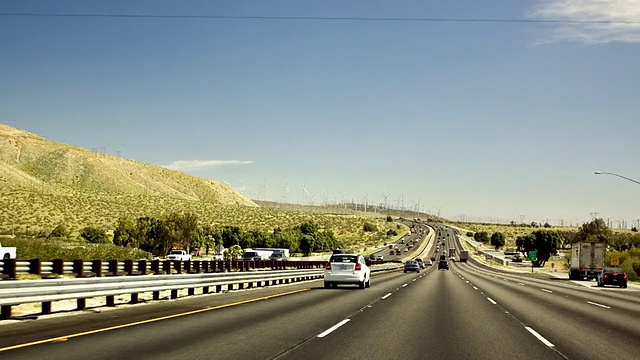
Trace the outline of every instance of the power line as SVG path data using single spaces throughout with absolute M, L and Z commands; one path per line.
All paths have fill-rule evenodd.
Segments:
M 60 17 L 83 18 L 139 18 L 162 19 L 198 19 L 221 20 L 282 20 L 289 21 L 293 20 L 334 21 L 371 21 L 394 22 L 441 22 L 464 23 L 547 23 L 578 24 L 640 24 L 640 20 L 564 20 L 558 19 L 554 20 L 530 19 L 503 19 L 495 18 L 491 19 L 469 18 L 420 18 L 398 17 L 337 17 L 315 16 L 245 16 L 223 15 L 165 15 L 143 14 L 115 14 L 69 13 L 0 13 L 0 16 L 12 17 Z

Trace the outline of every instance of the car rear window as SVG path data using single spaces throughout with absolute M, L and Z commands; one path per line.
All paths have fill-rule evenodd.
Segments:
M 330 262 L 333 263 L 356 263 L 357 261 L 357 257 L 353 256 L 335 256 L 335 255 L 331 257 Z
M 620 268 L 606 268 L 605 267 L 604 272 L 609 273 L 615 273 L 613 272 L 620 273 L 624 273 L 624 270 Z

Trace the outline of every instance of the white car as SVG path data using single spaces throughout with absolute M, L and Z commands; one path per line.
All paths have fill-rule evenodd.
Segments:
M 359 285 L 362 290 L 370 286 L 370 269 L 366 264 L 363 256 L 352 254 L 336 254 L 331 256 L 328 263 L 326 264 L 324 276 L 324 288 L 337 287 L 338 284 L 352 284 Z

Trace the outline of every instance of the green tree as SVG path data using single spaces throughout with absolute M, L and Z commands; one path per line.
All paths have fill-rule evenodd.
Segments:
M 111 242 L 108 237 L 104 229 L 89 226 L 82 229 L 80 235 L 83 238 L 89 243 L 100 244 L 110 243 Z
M 313 236 L 305 234 L 306 235 L 303 235 L 300 241 L 300 249 L 303 253 L 304 256 L 309 256 L 311 253 L 315 245 L 315 239 Z
M 133 235 L 135 231 L 135 226 L 129 219 L 125 218 L 119 218 L 116 223 L 116 228 L 114 229 L 113 242 L 116 245 L 124 247 L 128 247 L 136 242 L 135 238 Z
M 560 235 L 555 231 L 541 230 L 537 230 L 524 236 L 519 236 L 516 240 L 516 244 L 518 251 L 522 252 L 525 257 L 527 257 L 529 251 L 537 251 L 537 259 L 533 265 L 537 267 L 543 266 L 550 258 L 553 255 L 557 252 L 558 245 L 561 241 Z
M 587 223 L 583 224 L 579 230 L 576 237 L 576 241 L 589 242 L 606 242 L 611 235 L 611 230 L 607 228 L 607 227 L 603 219 L 599 218 Z
M 494 232 L 491 236 L 491 245 L 494 246 L 497 251 L 499 248 L 504 246 L 506 241 L 505 236 L 503 233 L 499 232 Z
M 489 242 L 489 236 L 487 232 L 485 231 L 479 231 L 481 232 L 476 232 L 473 236 L 475 241 L 483 243 L 485 243 Z
M 386 220 L 388 222 L 393 222 L 393 219 L 391 215 L 387 215 Z
M 241 254 L 242 256 L 242 248 L 238 245 L 237 244 L 231 246 L 224 251 L 224 259 L 237 259 Z

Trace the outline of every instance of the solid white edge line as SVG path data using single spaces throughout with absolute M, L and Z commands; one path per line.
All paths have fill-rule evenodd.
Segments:
M 612 307 L 605 305 L 589 301 L 586 302 L 592 305 L 608 309 L 609 309 Z
M 334 331 L 345 324 L 351 320 L 349 319 L 345 319 L 325 331 L 317 336 L 318 338 L 322 338 L 328 335 L 332 332 Z
M 528 331 L 547 346 L 550 347 L 554 347 L 554 344 L 550 342 L 541 335 L 538 333 L 533 329 L 525 326 L 525 329 Z
M 541 290 L 545 292 L 552 293 L 553 293 L 553 291 L 542 288 Z
M 496 305 L 497 304 L 494 300 L 489 297 L 486 299 L 493 304 Z
M 380 299 L 384 300 L 391 296 L 392 294 L 393 293 L 389 293 L 385 295 Z

